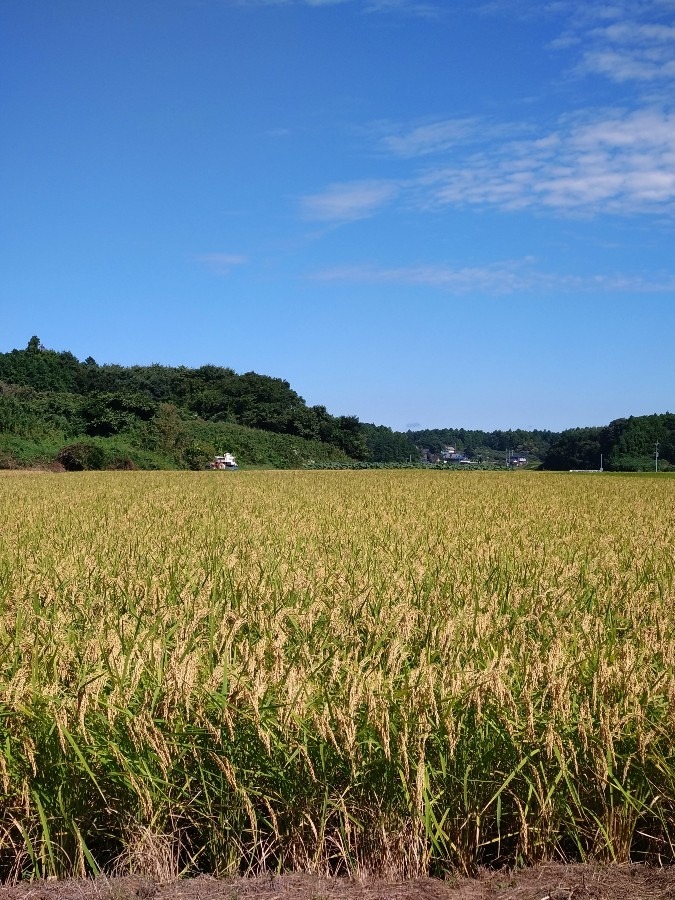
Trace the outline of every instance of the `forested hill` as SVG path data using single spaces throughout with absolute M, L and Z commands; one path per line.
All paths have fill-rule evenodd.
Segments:
M 520 429 L 490 432 L 460 429 L 444 429 L 410 432 L 406 435 L 413 444 L 426 447 L 436 454 L 445 446 L 453 446 L 469 458 L 485 460 L 503 458 L 504 451 L 523 452 L 531 462 L 538 462 L 547 470 L 594 469 L 603 468 L 609 471 L 653 471 L 655 467 L 655 449 L 658 441 L 660 471 L 670 470 L 675 464 L 675 415 L 670 413 L 617 419 L 604 426 L 569 429 L 559 433 L 543 430 L 524 431 Z
M 237 374 L 231 369 L 208 365 L 195 369 L 184 367 L 99 365 L 91 356 L 82 363 L 71 353 L 45 349 L 34 336 L 25 349 L 0 354 L 0 424 L 5 454 L 26 458 L 26 443 L 44 448 L 43 457 L 58 453 L 60 445 L 85 440 L 98 441 L 98 446 L 110 449 L 101 441 L 113 441 L 134 462 L 143 464 L 142 454 L 159 454 L 156 464 L 193 465 L 199 467 L 215 452 L 224 449 L 240 453 L 249 463 L 298 464 L 311 459 L 365 459 L 369 453 L 359 419 L 351 416 L 334 417 L 322 406 L 308 406 L 286 381 L 255 373 Z
M 561 433 L 551 445 L 544 461 L 545 468 L 555 470 L 582 469 L 599 469 L 602 458 L 602 468 L 612 471 L 654 471 L 656 462 L 655 454 L 658 443 L 659 470 L 665 471 L 673 468 L 675 463 L 675 414 L 668 413 L 616 419 L 607 426 L 571 429 Z
M 439 453 L 444 447 L 451 446 L 471 457 L 477 455 L 488 457 L 493 454 L 499 454 L 502 459 L 504 452 L 509 450 L 522 452 L 540 461 L 545 458 L 552 441 L 560 435 L 548 430 L 527 430 L 519 429 L 486 431 L 460 428 L 447 428 L 412 431 L 407 432 L 407 436 L 415 445 L 425 447 L 434 453 Z
M 423 458 L 435 458 L 450 446 L 461 453 L 466 461 L 503 466 L 505 450 L 525 454 L 531 465 L 560 470 L 600 468 L 617 471 L 654 470 L 655 444 L 659 444 L 659 469 L 664 470 L 675 467 L 675 415 L 670 413 L 618 419 L 605 426 L 572 429 L 559 433 L 543 430 L 499 430 L 490 432 L 460 428 L 397 432 L 385 426 L 360 423 L 356 416 L 331 416 L 323 406 L 308 406 L 286 381 L 255 373 L 238 374 L 229 368 L 207 365 L 195 369 L 184 367 L 99 365 L 91 356 L 81 363 L 71 352 L 45 349 L 34 336 L 25 349 L 0 354 L 0 467 L 58 461 L 72 468 L 130 467 L 158 468 L 177 467 L 202 468 L 217 451 L 231 451 L 244 463 L 284 467 L 364 461 L 376 463 L 417 463 Z

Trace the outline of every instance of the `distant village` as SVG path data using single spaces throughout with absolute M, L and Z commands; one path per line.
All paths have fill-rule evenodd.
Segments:
M 451 464 L 474 465 L 478 464 L 483 461 L 480 453 L 471 458 L 451 445 L 445 445 L 439 453 L 433 452 L 427 448 L 420 448 L 420 461 L 424 463 L 437 465 L 444 463 Z M 508 451 L 504 451 L 503 458 L 506 465 L 512 467 L 521 467 L 526 466 L 528 462 L 528 458 L 517 451 Z M 492 451 L 491 456 L 497 455 L 495 451 Z

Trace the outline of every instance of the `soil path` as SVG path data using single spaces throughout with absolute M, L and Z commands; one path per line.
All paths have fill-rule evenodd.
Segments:
M 293 875 L 248 879 L 218 880 L 206 877 L 188 879 L 165 885 L 161 885 L 135 877 L 83 881 L 39 882 L 0 888 L 0 900 L 292 900 L 405 900 L 675 900 L 675 867 L 662 869 L 633 865 L 616 866 L 551 864 L 514 873 L 502 872 L 486 872 L 476 879 L 458 878 L 446 881 L 426 879 L 397 883 L 374 879 L 327 879 L 304 875 Z

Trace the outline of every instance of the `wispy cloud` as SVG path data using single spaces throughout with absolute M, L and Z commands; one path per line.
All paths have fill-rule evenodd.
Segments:
M 534 133 L 533 127 L 525 122 L 504 122 L 479 116 L 467 116 L 441 119 L 427 118 L 421 122 L 399 123 L 384 120 L 373 122 L 365 132 L 378 149 L 386 154 L 403 159 L 449 155 L 471 145 L 482 145 L 488 142 L 501 142 Z
M 395 284 L 433 288 L 460 295 L 471 293 L 498 295 L 537 292 L 599 292 L 662 293 L 675 291 L 675 276 L 667 275 L 657 278 L 638 275 L 614 274 L 598 274 L 583 276 L 546 272 L 537 269 L 532 259 L 527 258 L 480 266 L 454 268 L 445 264 L 395 267 L 385 267 L 357 265 L 337 267 L 317 272 L 310 276 L 313 280 L 328 282 L 345 282 L 371 284 Z
M 370 284 L 397 284 L 437 288 L 460 294 L 476 291 L 481 292 L 504 294 L 522 290 L 532 283 L 532 274 L 522 271 L 528 265 L 522 261 L 501 263 L 487 266 L 454 268 L 446 265 L 426 265 L 402 267 L 383 267 L 363 265 L 344 266 L 327 269 L 313 274 L 311 279 L 326 282 L 346 282 Z
M 234 5 L 248 7 L 283 6 L 305 6 L 317 8 L 349 4 L 359 11 L 367 13 L 401 13 L 428 16 L 437 14 L 443 7 L 442 3 L 432 0 L 231 0 Z
M 443 4 L 436 2 L 422 2 L 422 0 L 364 0 L 364 9 L 368 12 L 399 12 L 416 15 L 434 17 L 440 14 L 443 9 Z
M 667 16 L 675 11 L 675 0 L 612 0 L 590 3 L 585 0 L 541 0 L 535 3 L 530 0 L 485 0 L 474 8 L 481 13 L 506 15 L 510 18 L 517 17 L 531 19 L 539 19 L 554 16 L 569 20 L 581 27 L 594 22 L 615 21 L 633 17 L 654 19 Z
M 334 184 L 328 186 L 324 191 L 304 197 L 302 201 L 302 212 L 305 219 L 339 224 L 370 217 L 396 196 L 399 188 L 393 181 L 362 181 Z
M 376 123 L 374 129 L 383 133 L 380 139 L 381 145 L 385 151 L 404 158 L 436 154 L 446 152 L 457 146 L 476 139 L 483 122 L 477 117 L 466 117 L 435 121 L 429 121 L 406 128 L 385 123 Z
M 644 109 L 631 112 L 618 111 L 561 119 L 556 129 L 530 139 L 493 145 L 449 166 L 427 171 L 418 183 L 419 202 L 434 205 L 488 205 L 509 209 L 539 209 L 560 212 L 591 214 L 607 213 L 622 214 L 657 212 L 672 215 L 675 211 L 675 114 L 654 109 Z
M 305 216 L 311 218 L 344 222 L 376 214 L 394 201 L 419 211 L 445 207 L 491 207 L 507 211 L 522 210 L 569 216 L 659 214 L 671 218 L 675 213 L 675 112 L 652 106 L 636 110 L 606 109 L 561 116 L 542 132 L 534 122 L 482 122 L 477 119 L 446 120 L 396 129 L 389 125 L 389 134 L 375 136 L 377 146 L 396 158 L 411 161 L 409 174 L 396 180 L 365 181 L 334 185 L 304 201 Z M 373 130 L 383 131 L 380 123 Z
M 369 217 L 395 205 L 422 211 L 447 207 L 490 207 L 502 210 L 524 210 L 561 216 L 633 215 L 654 214 L 671 218 L 675 215 L 675 108 L 669 78 L 675 87 L 675 0 L 613 0 L 590 4 L 581 0 L 544 0 L 536 5 L 529 0 L 501 0 L 479 7 L 484 13 L 558 16 L 560 20 L 560 41 L 576 47 L 576 71 L 602 73 L 616 82 L 631 81 L 631 91 L 620 91 L 622 98 L 613 108 L 583 109 L 550 120 L 504 121 L 478 116 L 450 117 L 442 116 L 398 124 L 381 120 L 372 124 L 368 133 L 371 147 L 397 161 L 397 179 L 362 180 L 333 185 L 304 199 L 302 209 L 306 219 L 342 223 Z M 634 90 L 636 84 L 650 86 L 651 98 Z
M 576 73 L 602 75 L 618 83 L 633 82 L 653 84 L 675 80 L 675 28 L 672 23 L 675 12 L 675 0 L 611 0 L 605 3 L 582 0 L 553 0 L 534 3 L 529 0 L 489 0 L 476 8 L 485 14 L 531 19 L 547 17 L 560 20 L 560 34 L 550 44 L 552 49 L 577 50 Z
M 232 5 L 240 7 L 261 7 L 284 6 L 295 6 L 326 7 L 350 3 L 353 0 L 228 0 Z
M 207 253 L 205 254 L 197 254 L 194 258 L 215 274 L 222 276 L 229 275 L 234 268 L 248 263 L 248 258 L 242 255 L 223 253 Z
M 675 26 L 658 24 L 627 19 L 599 28 L 593 29 L 588 36 L 590 46 L 584 49 L 579 70 L 604 75 L 617 82 L 655 82 L 675 79 Z

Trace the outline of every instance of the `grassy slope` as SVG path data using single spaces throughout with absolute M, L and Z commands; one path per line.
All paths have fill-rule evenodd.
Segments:
M 208 458 L 217 452 L 226 451 L 234 453 L 241 465 L 265 465 L 277 468 L 294 468 L 313 461 L 347 461 L 347 455 L 334 446 L 318 441 L 309 441 L 299 437 L 268 432 L 234 424 L 220 424 L 192 420 L 178 442 L 159 447 L 142 432 L 131 431 L 107 438 L 68 434 L 53 430 L 27 437 L 0 431 L 0 468 L 28 467 L 45 465 L 53 462 L 64 446 L 83 442 L 101 447 L 105 454 L 104 467 L 114 466 L 125 460 L 130 460 L 135 467 L 146 469 L 170 469 L 192 467 L 201 467 Z

